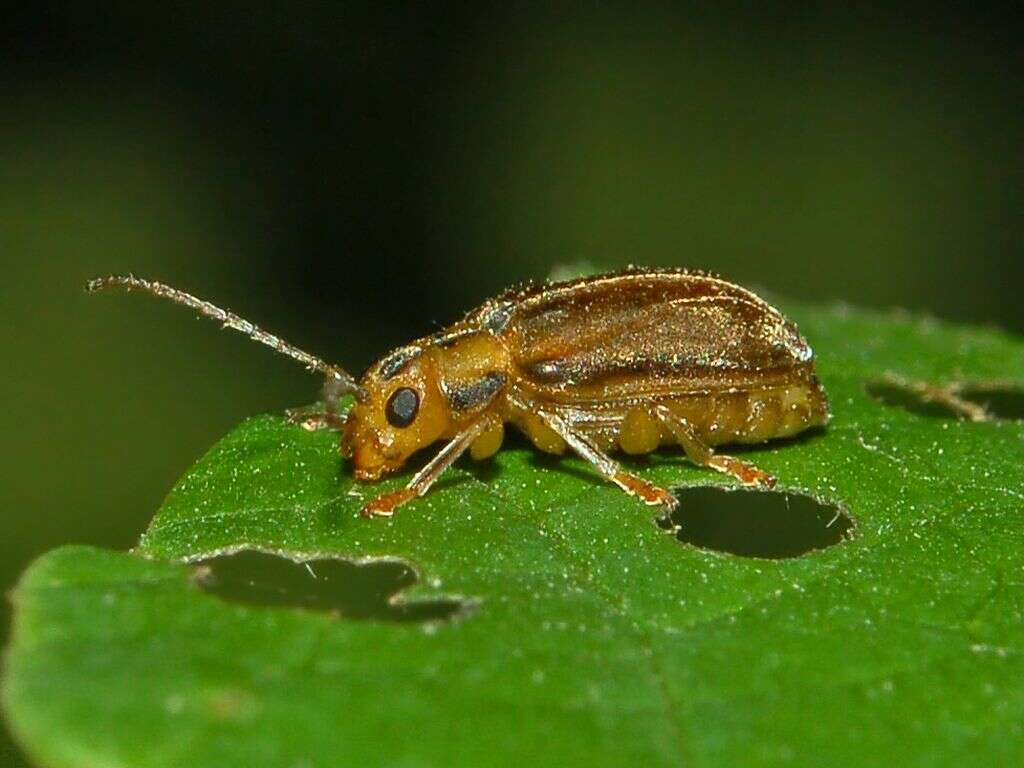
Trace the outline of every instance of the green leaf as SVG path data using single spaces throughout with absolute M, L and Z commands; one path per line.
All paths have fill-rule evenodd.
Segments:
M 755 559 L 686 546 L 656 524 L 656 513 L 603 483 L 579 460 L 543 458 L 516 441 L 486 466 L 462 462 L 430 495 L 403 508 L 389 521 L 360 519 L 357 512 L 367 496 L 402 484 L 398 477 L 374 487 L 353 485 L 331 434 L 306 432 L 273 415 L 250 419 L 219 443 L 177 484 L 132 555 L 71 547 L 47 554 L 29 569 L 15 592 L 16 616 L 5 681 L 5 704 L 16 734 L 39 763 L 50 766 L 568 765 L 718 765 L 1021 764 L 1024 752 L 1024 428 L 1019 422 L 978 423 L 925 417 L 876 402 L 865 393 L 865 382 L 886 372 L 939 383 L 963 379 L 1024 381 L 1024 344 L 1003 334 L 898 315 L 790 306 L 818 353 L 820 373 L 833 402 L 834 420 L 824 433 L 748 451 L 744 455 L 780 478 L 780 487 L 843 504 L 857 524 L 853 539 L 793 559 Z M 288 608 L 209 592 L 185 563 L 249 547 L 301 559 L 338 557 L 414 568 L 420 580 L 379 589 L 380 610 L 342 611 Z M 677 487 L 731 483 L 668 452 L 631 467 L 651 480 Z M 395 589 L 402 602 L 454 600 L 463 608 L 449 621 L 397 620 L 386 597 Z M 363 571 L 345 565 L 339 588 Z

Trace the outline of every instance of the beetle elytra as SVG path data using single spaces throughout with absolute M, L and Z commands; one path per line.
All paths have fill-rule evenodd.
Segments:
M 414 452 L 443 439 L 448 442 L 401 490 L 380 496 L 363 507 L 363 515 L 390 516 L 397 507 L 423 494 L 467 449 L 474 459 L 485 459 L 501 448 L 505 423 L 517 427 L 541 451 L 558 454 L 572 448 L 609 481 L 648 504 L 674 508 L 677 502 L 670 492 L 624 470 L 607 453 L 645 454 L 667 445 L 679 445 L 693 463 L 728 474 L 746 485 L 773 486 L 776 480 L 749 463 L 713 451 L 716 446 L 734 443 L 758 443 L 826 424 L 830 416 L 827 398 L 816 374 L 813 352 L 791 321 L 750 291 L 702 272 L 631 269 L 625 271 L 515 290 L 487 302 L 450 327 L 394 350 L 372 365 L 358 381 L 345 371 L 291 345 L 230 312 L 164 284 L 130 276 L 99 278 L 88 283 L 89 291 L 111 288 L 138 289 L 189 307 L 326 375 L 323 412 L 292 414 L 308 428 L 327 427 L 341 431 L 341 452 L 352 461 L 356 480 L 373 481 L 402 467 Z M 341 396 L 353 394 L 356 402 L 343 419 L 337 410 Z

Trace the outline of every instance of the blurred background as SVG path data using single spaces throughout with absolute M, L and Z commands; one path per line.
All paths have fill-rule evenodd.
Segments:
M 219 437 L 246 416 L 312 401 L 320 383 L 295 365 L 180 309 L 137 297 L 83 296 L 88 277 L 125 270 L 161 279 L 223 304 L 310 350 L 359 372 L 379 353 L 436 328 L 511 283 L 544 276 L 558 263 L 681 265 L 717 270 L 729 278 L 803 300 L 894 306 L 1023 331 L 1021 227 L 1024 105 L 1014 94 L 1024 73 L 1019 20 L 1009 11 L 974 3 L 953 9 L 861 4 L 672 4 L 561 10 L 517 4 L 476 4 L 456 9 L 370 2 L 295 3 L 80 3 L 25 3 L 0 25 L 0 251 L 4 269 L 0 334 L 7 373 L 0 378 L 6 425 L 0 445 L 0 581 L 9 588 L 31 557 L 69 541 L 129 548 L 175 479 Z M 13 746 L 0 751 L 18 765 Z

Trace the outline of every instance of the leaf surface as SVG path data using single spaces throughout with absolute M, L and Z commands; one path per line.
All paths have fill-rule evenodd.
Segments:
M 780 479 L 780 488 L 841 504 L 857 522 L 852 540 L 798 557 L 769 561 L 686 546 L 656 525 L 657 514 L 604 483 L 575 458 L 551 459 L 514 440 L 488 465 L 462 462 L 426 497 L 402 508 L 391 521 L 361 519 L 357 512 L 369 495 L 400 486 L 401 476 L 374 487 L 354 485 L 330 433 L 308 433 L 273 415 L 250 419 L 224 438 L 181 479 L 131 555 L 72 546 L 46 554 L 27 571 L 15 593 L 16 625 L 5 677 L 5 704 L 17 734 L 40 764 L 49 766 L 286 765 L 693 765 L 1019 764 L 1024 758 L 1024 427 L 1018 422 L 975 423 L 925 417 L 875 402 L 864 391 L 865 382 L 889 370 L 911 379 L 945 382 L 959 379 L 1024 381 L 1024 344 L 1004 334 L 893 314 L 789 305 L 816 352 L 835 418 L 825 432 L 742 452 Z M 338 557 L 369 564 L 398 560 L 414 569 L 420 580 L 397 593 L 403 601 L 459 600 L 463 607 L 452 621 L 394 621 L 231 602 L 203 591 L 188 563 L 248 547 L 301 559 Z M 672 488 L 731 484 L 670 452 L 630 464 L 632 471 Z

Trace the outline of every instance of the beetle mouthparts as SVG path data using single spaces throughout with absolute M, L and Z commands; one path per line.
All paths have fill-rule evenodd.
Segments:
M 353 451 L 352 458 L 355 476 L 359 480 L 377 480 L 390 470 L 385 456 L 376 445 L 374 441 L 370 440 L 356 446 Z

